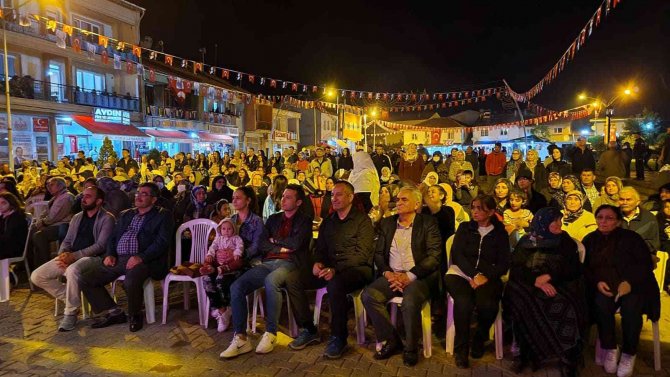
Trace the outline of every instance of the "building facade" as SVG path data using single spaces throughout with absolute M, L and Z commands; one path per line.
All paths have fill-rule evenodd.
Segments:
M 74 155 L 79 149 L 95 159 L 105 136 L 110 136 L 116 149 L 127 148 L 135 151 L 134 143 L 149 140 L 148 136 L 136 128 L 142 119 L 140 99 L 140 82 L 136 70 L 139 59 L 130 49 L 111 43 L 99 43 L 109 38 L 136 45 L 139 41 L 139 28 L 144 9 L 123 0 L 67 0 L 57 3 L 33 0 L 22 4 L 20 9 L 3 8 L 16 16 L 6 18 L 7 53 L 12 122 L 12 149 L 21 148 L 21 159 L 36 160 L 54 160 L 63 155 Z M 7 129 L 7 112 L 0 115 L 0 161 L 6 161 L 8 156 Z M 7 109 L 4 88 L 4 55 L 0 59 L 3 87 L 0 96 L 0 108 Z

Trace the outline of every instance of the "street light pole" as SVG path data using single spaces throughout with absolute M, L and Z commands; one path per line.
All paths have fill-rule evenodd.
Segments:
M 614 113 L 614 109 L 611 105 L 607 107 L 605 111 L 606 115 L 606 123 L 607 127 L 606 140 L 606 144 L 609 145 L 611 138 L 611 117 L 612 117 Z
M 6 22 L 3 15 L 2 25 L 3 31 L 3 55 L 5 87 L 6 104 L 8 139 L 8 160 L 9 169 L 13 174 L 14 170 L 13 145 L 12 126 L 11 106 L 9 82 L 8 57 L 8 53 L 6 33 Z

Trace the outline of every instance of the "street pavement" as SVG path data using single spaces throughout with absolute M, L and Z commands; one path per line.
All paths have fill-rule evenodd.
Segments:
M 456 368 L 453 358 L 444 351 L 444 331 L 437 323 L 433 328 L 433 356 L 427 360 L 422 358 L 417 366 L 410 368 L 404 367 L 400 355 L 384 361 L 373 360 L 374 336 L 371 326 L 366 329 L 368 343 L 364 346 L 355 345 L 353 308 L 350 312 L 350 350 L 341 360 L 325 360 L 322 356 L 325 343 L 299 351 L 293 351 L 286 347 L 291 338 L 280 333 L 279 344 L 271 354 L 257 355 L 252 352 L 232 360 L 220 360 L 218 354 L 226 348 L 232 337 L 232 331 L 217 334 L 213 320 L 207 330 L 199 326 L 194 292 L 190 311 L 183 310 L 181 291 L 176 284 L 171 290 L 171 305 L 166 326 L 161 324 L 161 304 L 157 302 L 157 322 L 135 333 L 130 333 L 126 324 L 97 330 L 90 328 L 91 319 L 80 320 L 75 331 L 63 333 L 57 331 L 57 326 L 62 314 L 54 318 L 54 300 L 42 291 L 31 292 L 24 280 L 11 294 L 11 301 L 0 304 L 0 376 L 230 376 L 235 375 L 258 376 L 423 376 L 510 376 L 511 357 L 507 338 L 504 361 L 495 360 L 492 343 L 482 360 L 472 360 L 472 369 L 462 370 Z M 670 308 L 670 296 L 662 293 L 663 314 L 660 323 L 662 347 L 662 370 L 654 373 L 651 324 L 645 321 L 635 372 L 635 376 L 670 376 L 670 317 L 666 314 Z M 593 361 L 593 345 L 589 345 L 584 353 L 585 365 L 581 376 L 607 376 Z M 560 376 L 557 369 L 548 367 L 534 372 L 526 371 L 525 376 Z M 325 302 L 320 331 L 325 340 L 328 335 L 328 310 Z M 251 335 L 255 345 L 263 331 L 263 322 L 260 318 L 259 335 Z M 284 306 L 280 325 L 287 326 L 286 311 Z M 121 292 L 118 302 L 125 307 L 125 297 Z M 162 297 L 160 287 L 156 282 L 156 297 Z

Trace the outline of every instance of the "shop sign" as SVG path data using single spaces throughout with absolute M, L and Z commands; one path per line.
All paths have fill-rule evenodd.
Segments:
M 285 142 L 289 141 L 289 133 L 287 132 L 274 130 L 273 140 L 276 141 L 281 142 Z
M 232 136 L 238 136 L 239 134 L 238 129 L 235 127 L 231 127 L 219 126 L 209 125 L 209 128 L 210 132 L 217 134 L 227 135 Z
M 33 132 L 49 132 L 49 118 L 43 118 L 33 117 L 32 120 L 33 128 Z
M 94 119 L 96 122 L 113 123 L 117 124 L 130 125 L 130 112 L 122 110 L 102 108 L 94 108 Z

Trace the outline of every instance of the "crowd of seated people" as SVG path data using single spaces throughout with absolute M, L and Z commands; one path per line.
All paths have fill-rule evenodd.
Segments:
M 148 279 L 162 280 L 172 265 L 189 261 L 190 234 L 182 234 L 182 261 L 173 260 L 175 228 L 194 219 L 212 219 L 217 225 L 201 271 L 219 333 L 232 328 L 234 337 L 220 357 L 231 358 L 255 349 L 247 335 L 247 294 L 265 288 L 265 331 L 254 351 L 266 355 L 277 346 L 278 322 L 285 288 L 299 332 L 288 346 L 296 351 L 321 342 L 309 305 L 310 290 L 326 288 L 330 306 L 330 332 L 323 356 L 336 360 L 348 349 L 347 295 L 359 294 L 377 339 L 374 359 L 387 359 L 400 352 L 405 365 L 412 366 L 420 362 L 421 308 L 425 302 L 443 302 L 447 293 L 453 300 L 454 354 L 457 367 L 466 368 L 485 353 L 490 329 L 501 309 L 505 319 L 513 323 L 515 341 L 520 351 L 512 364 L 516 373 L 531 365 L 536 369 L 551 360 L 559 360 L 563 375 L 577 375 L 589 325 L 595 323 L 605 356 L 604 370 L 626 377 L 633 373 L 643 314 L 656 321 L 660 315 L 659 291 L 652 274 L 658 252 L 666 252 L 670 244 L 670 187 L 661 187 L 658 195 L 643 203 L 635 188 L 624 185 L 620 177 L 597 177 L 590 163 L 572 166 L 556 148 L 545 165 L 534 150 L 514 150 L 508 159 L 498 145 L 482 165 L 472 151 L 455 150 L 446 157 L 409 144 L 404 152 L 387 153 L 380 144 L 372 154 L 362 150 L 335 155 L 327 145 L 298 152 L 291 148 L 268 159 L 262 151 L 201 155 L 161 153 L 160 162 L 143 156 L 138 164 L 125 149 L 120 160 L 109 159 L 98 167 L 81 152 L 72 164 L 66 157 L 53 166 L 28 163 L 0 179 L 0 226 L 1 258 L 21 256 L 27 241 L 32 283 L 66 304 L 58 331 L 76 330 L 82 292 L 98 316 L 92 329 L 128 322 L 130 331 L 142 330 L 143 283 Z M 123 274 L 128 303 L 125 311 L 113 300 L 105 286 Z M 404 336 L 391 324 L 387 301 L 401 296 Z M 622 316 L 623 345 L 618 352 L 613 315 L 619 308 Z M 29 223 L 27 217 L 43 201 L 47 207 Z M 581 258 L 577 251 L 580 241 L 586 250 Z M 446 240 L 453 236 L 452 248 L 446 251 Z M 54 241 L 59 247 L 52 255 Z

